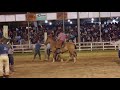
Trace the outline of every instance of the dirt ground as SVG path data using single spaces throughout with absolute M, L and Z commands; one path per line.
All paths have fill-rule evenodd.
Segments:
M 9 77 L 14 78 L 120 78 L 120 64 L 119 59 L 117 55 L 117 51 L 83 51 L 79 52 L 78 53 L 78 59 L 76 63 L 74 63 L 71 61 L 67 63 L 65 62 L 58 62 L 52 63 L 52 61 L 44 61 L 44 54 L 42 54 L 42 60 L 40 61 L 37 56 L 36 61 L 32 62 L 33 55 L 31 54 L 26 53 L 24 54 L 16 54 L 14 55 L 15 61 L 15 68 L 16 72 L 15 72 Z M 65 61 L 67 57 L 68 59 L 68 54 L 63 54 L 65 59 Z

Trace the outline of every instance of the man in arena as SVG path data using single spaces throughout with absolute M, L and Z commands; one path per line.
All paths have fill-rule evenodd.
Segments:
M 8 51 L 8 47 L 5 41 L 4 40 L 0 40 L 0 77 L 2 78 L 6 77 L 4 78 L 9 78 L 9 64 Z
M 118 56 L 120 60 L 120 35 L 119 38 L 118 36 L 119 40 L 115 42 L 115 41 L 109 43 L 113 45 L 118 45 L 118 50 L 119 48 L 118 52 Z
M 48 43 L 46 49 L 47 47 L 47 49 L 48 61 L 50 57 L 51 48 L 50 43 Z
M 9 42 L 7 43 L 9 48 L 8 53 L 9 61 L 10 71 L 13 72 L 14 72 L 14 60 L 13 53 L 13 49 L 10 43 Z
M 33 61 L 35 59 L 37 54 L 39 55 L 39 59 L 41 60 L 41 56 L 40 51 L 41 45 L 39 41 L 35 44 L 35 50 L 34 57 Z

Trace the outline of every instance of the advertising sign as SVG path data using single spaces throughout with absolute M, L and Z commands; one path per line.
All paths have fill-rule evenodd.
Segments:
M 47 18 L 47 14 L 45 13 L 39 13 L 37 15 L 36 13 L 36 18 L 37 22 L 39 20 L 46 20 Z

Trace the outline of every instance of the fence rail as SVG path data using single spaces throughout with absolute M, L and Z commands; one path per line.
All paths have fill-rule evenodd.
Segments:
M 77 49 L 78 51 L 87 50 L 93 51 L 94 50 L 117 50 L 118 48 L 119 47 L 115 45 L 111 45 L 110 42 L 79 42 L 81 43 L 76 43 Z M 33 52 L 33 50 L 35 46 L 36 45 L 32 44 L 29 46 L 28 44 L 24 44 L 22 45 L 12 45 L 13 49 L 14 47 L 14 52 L 23 52 L 21 53 L 28 52 Z M 44 47 L 45 48 L 43 43 L 41 46 L 41 51 L 44 51 Z

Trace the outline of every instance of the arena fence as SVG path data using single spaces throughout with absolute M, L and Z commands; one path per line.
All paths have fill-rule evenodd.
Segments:
M 118 48 L 119 47 L 115 45 L 111 45 L 110 42 L 79 42 L 81 43 L 76 43 L 77 49 L 78 51 L 87 50 L 93 51 L 94 50 L 117 50 Z M 23 53 L 28 52 L 34 52 L 34 49 L 35 45 L 33 44 L 32 43 L 29 47 L 29 44 L 22 44 L 20 45 L 12 45 L 13 49 L 14 47 L 14 52 L 19 52 Z M 43 45 L 45 44 L 42 44 L 41 49 L 41 51 L 44 51 L 45 46 Z

